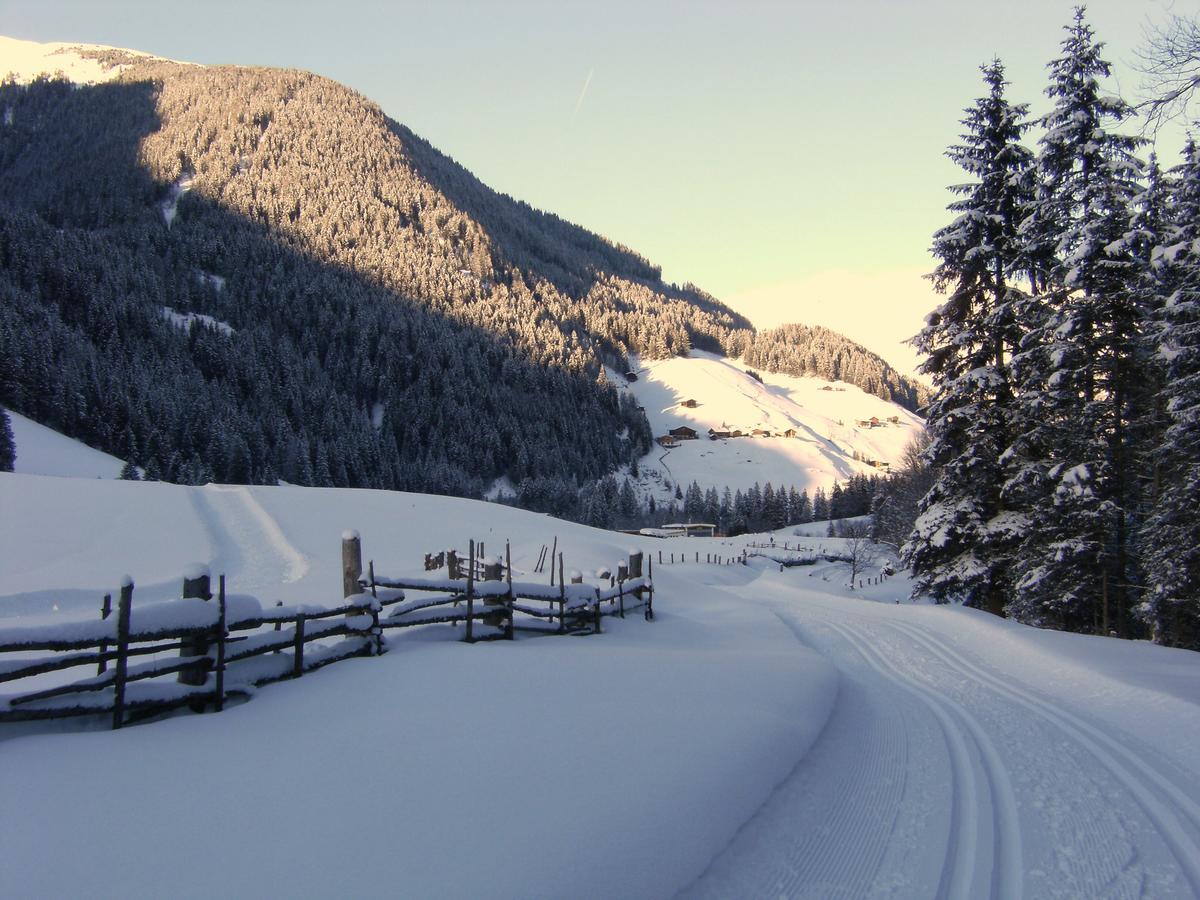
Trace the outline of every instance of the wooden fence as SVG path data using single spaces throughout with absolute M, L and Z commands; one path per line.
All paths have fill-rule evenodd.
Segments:
M 446 567 L 446 577 L 389 576 L 376 573 L 373 561 L 368 565 L 368 576 L 361 583 L 383 605 L 393 608 L 379 623 L 383 630 L 435 623 L 464 624 L 466 642 L 514 638 L 514 631 L 542 633 L 600 633 L 602 616 L 615 615 L 624 618 L 627 612 L 641 608 L 646 620 L 653 620 L 652 561 L 643 577 L 643 553 L 631 552 L 628 561 L 618 565 L 616 575 L 608 574 L 608 586 L 585 584 L 577 572 L 567 584 L 563 555 L 558 553 L 556 578 L 552 563 L 550 584 L 513 580 L 510 548 L 506 545 L 504 559 L 479 557 L 475 541 L 470 541 L 465 561 L 457 550 L 425 555 L 427 571 L 439 561 Z M 543 545 L 535 571 L 543 567 L 546 560 Z M 496 630 L 477 634 L 477 624 Z
M 464 623 L 466 642 L 512 638 L 515 630 L 562 634 L 600 633 L 602 617 L 641 608 L 647 621 L 653 618 L 653 585 L 649 569 L 643 578 L 641 553 L 632 554 L 606 586 L 585 585 L 580 578 L 564 584 L 562 554 L 558 558 L 557 586 L 513 581 L 507 546 L 504 560 L 477 558 L 473 540 L 464 563 L 447 572 L 447 577 L 377 577 L 371 561 L 364 578 L 359 535 L 347 532 L 342 545 L 344 600 L 333 608 L 279 605 L 265 610 L 255 597 L 226 593 L 225 576 L 220 576 L 214 599 L 207 572 L 188 573 L 179 599 L 133 607 L 134 583 L 126 578 L 114 610 L 111 595 L 104 596 L 99 620 L 0 628 L 0 683 L 23 682 L 33 688 L 0 697 L 0 722 L 109 714 L 113 728 L 181 706 L 220 711 L 229 696 L 248 696 L 257 686 L 299 676 L 339 660 L 385 652 L 385 630 L 437 623 Z M 95 675 L 50 685 L 55 673 L 95 666 Z M 457 554 L 443 553 L 443 566 Z M 497 630 L 478 635 L 476 626 Z

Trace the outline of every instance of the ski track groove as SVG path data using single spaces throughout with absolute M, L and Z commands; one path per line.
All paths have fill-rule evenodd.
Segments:
M 1200 843 L 1187 834 L 1187 824 L 1200 835 L 1200 806 L 1162 775 L 1136 756 L 1130 749 L 1073 713 L 1025 688 L 1019 688 L 1002 680 L 961 656 L 958 652 L 906 623 L 893 622 L 889 625 L 924 647 L 957 672 L 1011 700 L 1057 728 L 1083 747 L 1127 789 L 1154 826 L 1175 857 L 1194 894 L 1200 897 Z
M 248 487 L 208 485 L 192 489 L 190 496 L 198 516 L 209 534 L 213 556 L 210 565 L 222 569 L 231 579 L 236 577 L 242 588 L 255 588 L 293 582 L 303 577 L 309 569 L 309 561 L 287 538 L 278 523 L 253 496 Z
M 893 666 L 860 635 L 841 624 L 827 623 L 832 629 L 841 634 L 874 669 L 886 678 L 898 678 L 897 685 L 915 695 L 927 705 L 942 727 L 950 754 L 954 784 L 950 831 L 942 877 L 936 896 L 950 899 L 973 896 L 973 887 L 980 862 L 981 799 L 985 791 L 991 802 L 992 820 L 991 875 L 988 881 L 989 896 L 996 898 L 1017 898 L 1021 896 L 1023 875 L 1021 863 L 1019 825 L 1015 799 L 1007 771 L 990 739 L 974 717 L 960 704 L 914 681 Z M 975 744 L 986 785 L 978 783 L 966 737 Z

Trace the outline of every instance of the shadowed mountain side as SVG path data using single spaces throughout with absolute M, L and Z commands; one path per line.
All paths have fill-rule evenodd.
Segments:
M 644 417 L 588 371 L 551 352 L 552 364 L 529 359 L 520 341 L 408 299 L 384 279 L 303 250 L 303 239 L 270 219 L 241 215 L 178 176 L 165 181 L 146 173 L 147 145 L 163 132 L 156 108 L 158 85 L 129 80 L 67 90 L 53 82 L 0 86 L 0 108 L 12 108 L 11 124 L 0 129 L 0 397 L 13 408 L 175 481 L 271 481 L 400 488 L 475 495 L 495 476 L 594 479 L 645 450 L 649 436 Z M 184 329 L 164 317 L 165 306 L 179 313 L 209 315 L 227 328 L 193 322 Z M 77 146 L 101 147 L 89 168 L 102 190 L 88 190 Z M 182 158 L 176 165 L 203 186 L 203 167 Z M 58 171 L 64 172 L 59 189 L 49 185 Z

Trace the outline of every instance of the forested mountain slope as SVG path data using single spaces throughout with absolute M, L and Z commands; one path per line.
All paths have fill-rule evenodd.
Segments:
M 658 359 L 697 347 L 739 355 L 760 345 L 748 322 L 697 289 L 665 284 L 658 269 L 630 250 L 495 192 L 353 91 L 300 71 L 185 65 L 109 52 L 80 51 L 123 68 L 113 81 L 86 86 L 48 79 L 0 84 L 0 401 L 140 465 L 166 480 L 272 481 L 402 488 L 474 494 L 496 476 L 590 480 L 646 452 L 651 434 L 643 414 L 604 383 L 602 361 L 620 366 L 629 351 Z M 804 353 L 795 347 L 762 365 L 788 365 Z

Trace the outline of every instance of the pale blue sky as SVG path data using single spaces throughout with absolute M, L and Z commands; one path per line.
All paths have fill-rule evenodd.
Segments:
M 946 221 L 944 187 L 960 176 L 941 154 L 956 137 L 962 108 L 981 92 L 977 66 L 998 54 L 1009 67 L 1012 97 L 1044 110 L 1045 64 L 1056 52 L 1073 4 L 1056 0 L 868 0 L 773 2 L 443 2 L 112 2 L 52 0 L 0 0 L 0 33 L 29 40 L 108 43 L 193 62 L 254 64 L 306 68 L 350 85 L 472 170 L 488 184 L 633 247 L 663 266 L 668 279 L 694 282 L 727 300 L 754 293 L 776 303 L 839 270 L 872 280 L 929 269 L 929 235 Z M 1095 0 L 1087 10 L 1129 97 L 1139 80 L 1129 67 L 1146 21 L 1162 21 L 1169 9 L 1194 15 L 1198 0 Z

